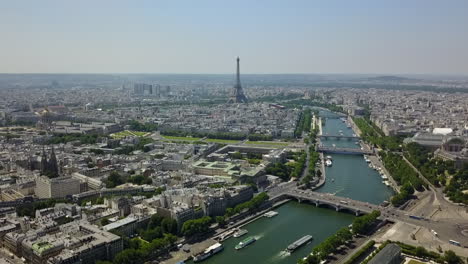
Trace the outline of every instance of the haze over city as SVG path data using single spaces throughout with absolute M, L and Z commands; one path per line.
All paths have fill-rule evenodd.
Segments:
M 243 1 L 56 1 L 47 0 L 43 1 L 1 1 L 0 32 L 2 37 L 0 73 L 232 73 L 232 66 L 229 62 L 238 55 L 243 58 L 243 73 L 360 73 L 399 74 L 435 74 L 468 75 L 468 36 L 466 32 L 468 2 L 463 0 L 445 1 L 426 0 L 406 1 Z

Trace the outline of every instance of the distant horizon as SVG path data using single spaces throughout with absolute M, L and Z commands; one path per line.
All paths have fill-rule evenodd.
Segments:
M 241 78 L 243 74 L 244 75 L 313 75 L 334 76 L 332 75 L 340 76 L 344 76 L 348 75 L 353 76 L 393 77 L 399 77 L 420 76 L 443 77 L 464 77 L 468 78 L 468 74 L 461 74 L 439 73 L 241 73 Z M 19 72 L 0 72 L 0 75 L 235 75 L 235 72 L 227 73 L 188 73 L 166 72 L 25 72 L 27 73 Z

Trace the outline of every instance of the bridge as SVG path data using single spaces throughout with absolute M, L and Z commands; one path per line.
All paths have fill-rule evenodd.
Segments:
M 325 114 L 321 113 L 320 115 L 319 113 L 319 117 L 323 118 L 332 119 L 337 119 L 347 117 L 345 114 L 339 113 L 329 114 Z
M 353 200 L 349 198 L 335 196 L 331 194 L 325 193 L 319 193 L 315 192 L 296 189 L 290 189 L 282 194 L 287 198 L 293 198 L 301 203 L 306 201 L 313 204 L 318 207 L 328 207 L 336 210 L 337 211 L 346 211 L 354 213 L 357 216 L 364 214 L 370 213 L 374 210 L 379 210 L 379 206 L 359 201 Z
M 300 189 L 296 186 L 296 182 L 290 182 L 271 189 L 268 192 L 270 199 L 274 202 L 285 199 L 294 199 L 300 202 L 308 202 L 318 207 L 326 207 L 331 208 L 337 211 L 344 211 L 353 213 L 357 216 L 369 213 L 375 210 L 380 210 L 379 206 L 365 202 L 350 199 L 350 198 L 336 196 L 329 193 L 321 193 L 310 190 L 304 190 Z
M 271 201 L 276 202 L 285 199 L 295 199 L 300 202 L 308 202 L 318 207 L 321 206 L 330 208 L 339 211 L 352 213 L 358 216 L 364 214 L 377 210 L 381 212 L 380 219 L 392 222 L 402 222 L 414 226 L 424 228 L 428 230 L 436 230 L 438 233 L 438 240 L 444 241 L 453 240 L 458 241 L 464 246 L 468 245 L 468 236 L 464 234 L 468 228 L 468 220 L 464 219 L 459 219 L 447 218 L 435 220 L 416 215 L 410 215 L 408 211 L 401 210 L 392 206 L 385 207 L 365 202 L 355 200 L 348 198 L 336 196 L 328 193 L 320 193 L 309 190 L 302 190 L 297 187 L 295 182 L 288 182 L 271 189 L 268 192 Z
M 374 155 L 374 152 L 370 150 L 366 150 L 355 148 L 348 148 L 332 147 L 328 147 L 321 145 L 319 145 L 317 149 L 317 151 L 325 153 L 345 154 L 358 155 Z
M 331 139 L 346 139 L 350 140 L 355 139 L 361 139 L 360 137 L 356 136 L 352 136 L 336 135 L 318 135 L 319 138 L 324 139 L 326 140 L 330 138 Z

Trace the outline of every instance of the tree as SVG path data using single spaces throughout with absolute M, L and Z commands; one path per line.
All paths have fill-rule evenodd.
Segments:
M 362 216 L 355 218 L 352 224 L 352 232 L 355 234 L 365 234 L 370 231 L 370 229 L 375 223 L 377 219 L 380 215 L 380 211 L 375 211 L 375 209 L 372 213 Z
M 153 229 L 149 229 L 145 231 L 144 230 L 141 234 L 141 237 L 145 240 L 149 242 L 157 238 L 161 238 L 163 235 L 163 233 L 161 227 L 157 227 Z
M 415 253 L 417 257 L 422 257 L 426 256 L 428 252 L 427 251 L 424 247 L 418 246 L 417 248 L 416 246 Z
M 453 250 L 449 250 L 445 252 L 444 256 L 444 260 L 449 264 L 463 264 L 463 260 L 452 251 Z
M 124 180 L 123 177 L 117 172 L 115 171 L 114 170 L 106 180 L 106 187 L 109 188 L 113 188 L 126 182 Z
M 109 224 L 110 222 L 108 218 L 102 218 L 100 222 L 102 227 L 103 226 L 104 226 Z
M 220 227 L 224 227 L 226 223 L 225 217 L 223 216 L 216 216 L 216 221 Z
M 145 253 L 140 250 L 132 249 L 126 249 L 117 254 L 113 261 L 113 263 L 118 264 L 138 264 L 143 263 L 145 258 L 144 254 Z
M 414 189 L 410 183 L 409 182 L 405 183 L 401 188 L 401 191 L 404 191 L 410 195 L 414 194 Z
M 161 223 L 161 226 L 163 233 L 167 234 L 167 233 L 171 234 L 176 235 L 178 231 L 178 225 L 176 220 L 168 218 L 164 218 Z
M 164 217 L 157 214 L 155 214 L 151 216 L 147 229 L 152 229 L 160 226 L 164 218 Z
M 205 233 L 209 230 L 209 226 L 212 220 L 210 216 L 206 216 L 201 218 L 189 220 L 184 223 L 182 227 L 181 232 L 184 236 L 189 237 Z
M 347 228 L 346 227 L 339 230 L 336 235 L 340 238 L 340 240 L 344 243 L 352 239 L 353 236 L 351 231 Z
M 243 157 L 243 155 L 238 151 L 237 151 L 233 153 L 232 152 L 231 157 L 234 159 L 242 159 Z

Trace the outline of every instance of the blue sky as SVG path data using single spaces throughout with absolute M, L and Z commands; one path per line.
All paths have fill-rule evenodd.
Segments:
M 122 1 L 114 0 L 86 1 L 36 0 L 24 1 L 0 0 L 0 72 L 7 73 L 27 72 L 47 73 L 232 73 L 235 68 L 235 56 L 241 56 L 241 70 L 245 73 L 391 73 L 468 74 L 468 0 L 437 1 L 433 0 L 365 0 L 361 1 L 309 0 L 255 0 L 218 1 L 212 0 Z

